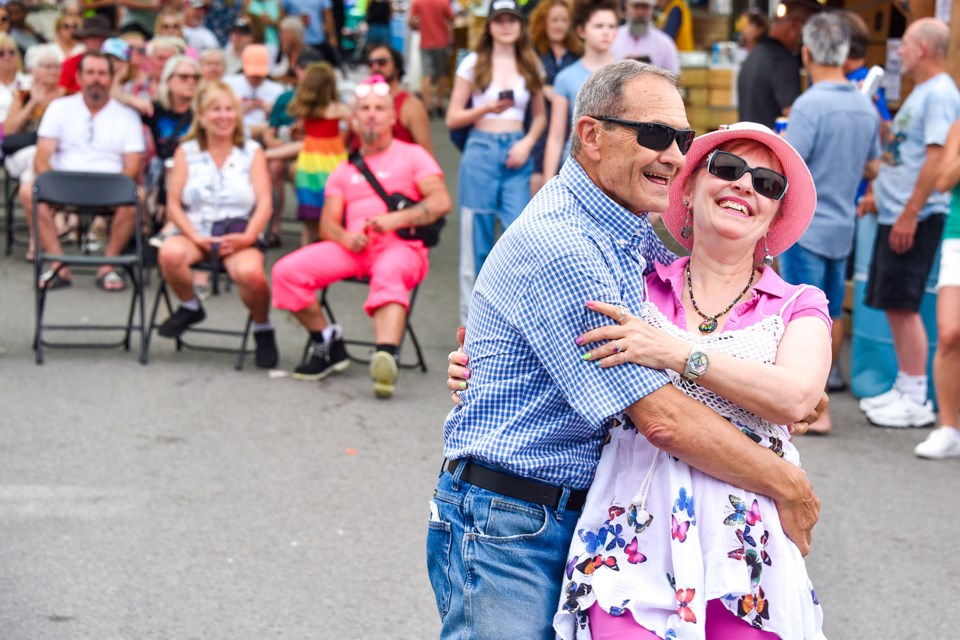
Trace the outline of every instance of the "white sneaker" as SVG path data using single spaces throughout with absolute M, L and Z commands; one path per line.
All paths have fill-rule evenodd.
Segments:
M 862 398 L 859 403 L 859 409 L 865 413 L 872 410 L 877 409 L 898 399 L 901 394 L 895 387 L 877 396 Z
M 939 428 L 930 433 L 926 439 L 915 447 L 914 452 L 916 456 L 923 458 L 936 460 L 954 457 L 960 457 L 960 435 L 955 428 Z
M 935 422 L 935 415 L 930 401 L 921 404 L 901 393 L 897 399 L 878 408 L 867 411 L 866 416 L 868 421 L 876 426 L 892 428 L 918 428 L 930 426 Z

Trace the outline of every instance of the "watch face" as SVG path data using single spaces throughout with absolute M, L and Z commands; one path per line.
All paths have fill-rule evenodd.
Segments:
M 708 359 L 705 353 L 701 352 L 695 352 L 691 354 L 687 365 L 690 372 L 699 376 L 706 372 L 708 365 Z

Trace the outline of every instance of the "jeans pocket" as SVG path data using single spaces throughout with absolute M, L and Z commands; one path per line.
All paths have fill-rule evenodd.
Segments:
M 494 497 L 490 502 L 486 521 L 483 527 L 483 535 L 488 538 L 518 540 L 535 536 L 541 534 L 547 526 L 547 514 L 545 508 L 527 503 L 521 503 Z
M 438 610 L 441 620 L 445 617 L 449 610 L 452 587 L 450 577 L 450 560 L 452 540 L 451 525 L 447 522 L 430 520 L 427 537 L 427 557 L 428 575 L 434 592 Z

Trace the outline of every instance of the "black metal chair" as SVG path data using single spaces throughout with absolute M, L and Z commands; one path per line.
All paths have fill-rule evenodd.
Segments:
M 419 369 L 426 374 L 428 370 L 421 347 L 411 322 L 420 283 L 410 292 L 410 301 L 400 345 L 397 347 L 396 359 L 399 367 L 405 369 Z M 347 348 L 347 354 L 350 360 L 362 364 L 369 363 L 371 354 L 376 345 L 374 341 L 344 338 L 344 342 L 347 347 L 351 346 L 368 347 L 367 357 L 361 357 L 354 354 Z M 336 318 L 328 297 L 329 287 L 322 290 L 320 302 L 331 324 L 337 323 Z M 404 363 L 401 357 L 402 346 L 408 336 L 413 346 L 416 354 L 416 362 Z M 353 277 L 340 281 L 369 286 L 369 279 L 365 277 L 359 278 Z M 305 358 L 310 343 L 309 337 L 302 353 Z
M 29 212 L 24 212 L 25 220 L 17 221 L 15 217 L 15 211 L 17 196 L 20 184 L 19 179 L 8 174 L 4 168 L 3 192 L 6 222 L 6 256 L 11 255 L 13 248 L 18 242 L 16 236 L 17 230 L 27 230 L 26 217 Z M 0 148 L 3 158 L 8 158 L 19 151 L 36 144 L 37 140 L 36 132 L 30 133 L 15 133 L 4 137 L 0 143 Z M 19 244 L 26 245 L 26 241 L 20 241 Z
M 253 321 L 252 314 L 248 313 L 244 328 L 240 330 L 236 330 L 196 326 L 188 328 L 185 333 L 191 333 L 241 337 L 239 349 L 234 349 L 210 345 L 195 344 L 187 341 L 181 336 L 176 338 L 176 351 L 182 351 L 183 347 L 194 350 L 223 353 L 236 353 L 236 358 L 235 370 L 243 370 L 245 356 L 253 352 L 247 348 L 251 332 Z M 166 282 L 158 267 L 158 281 L 157 292 L 154 302 L 147 334 L 147 348 L 148 352 L 153 331 L 160 326 L 156 321 L 161 302 L 165 305 L 169 316 L 174 310 Z M 213 283 L 212 294 L 217 297 L 220 291 L 218 282 L 221 275 L 226 276 L 227 272 L 220 261 L 203 261 L 191 265 L 191 269 L 209 272 Z M 227 282 L 229 288 L 229 278 Z
M 143 243 L 141 219 L 141 205 L 136 182 L 123 174 L 50 171 L 36 177 L 33 186 L 33 234 L 35 246 L 34 279 L 36 306 L 36 321 L 34 345 L 38 365 L 44 362 L 44 347 L 113 347 L 122 346 L 129 351 L 131 334 L 135 331 L 140 331 L 140 362 L 145 365 L 147 360 L 145 320 L 146 316 L 143 292 Z M 46 263 L 61 263 L 54 271 L 54 276 L 65 266 L 96 267 L 107 265 L 125 270 L 131 282 L 131 300 L 126 324 L 102 325 L 80 324 L 44 324 L 43 319 L 46 303 L 47 288 L 39 283 Z M 40 249 L 38 208 L 41 202 L 60 207 L 75 208 L 82 217 L 97 214 L 113 215 L 115 208 L 122 206 L 133 206 L 135 210 L 134 239 L 134 252 L 111 257 L 96 255 L 50 254 Z M 67 342 L 55 343 L 44 341 L 44 331 L 111 331 L 124 330 L 123 339 L 115 342 Z M 133 321 L 138 306 L 140 323 Z

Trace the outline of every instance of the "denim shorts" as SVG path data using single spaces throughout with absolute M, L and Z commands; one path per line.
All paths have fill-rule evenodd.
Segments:
M 504 496 L 458 480 L 446 470 L 440 476 L 431 506 L 427 543 L 427 567 L 442 623 L 441 640 L 452 640 L 466 637 L 487 640 L 554 640 L 552 623 L 558 604 L 568 548 L 579 516 L 577 511 L 556 512 L 553 508 Z
M 799 285 L 804 284 L 814 286 L 822 290 L 827 295 L 830 317 L 835 319 L 842 317 L 842 305 L 846 290 L 845 281 L 847 258 L 835 259 L 826 258 L 804 248 L 797 243 L 778 256 L 779 275 L 790 284 Z

